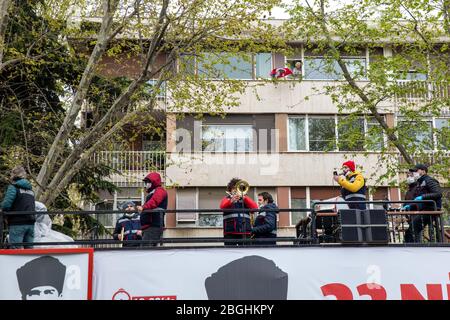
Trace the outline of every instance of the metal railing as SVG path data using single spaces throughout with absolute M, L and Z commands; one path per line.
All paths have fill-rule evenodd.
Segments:
M 450 99 L 450 84 L 446 82 L 417 81 L 405 80 L 398 80 L 396 82 L 399 87 L 399 92 L 395 95 L 394 100 L 397 105 L 403 103 L 414 103 L 420 105 L 421 103 L 425 103 L 429 102 L 433 100 L 446 100 Z M 450 114 L 450 109 L 448 105 L 442 109 L 442 114 L 446 115 Z
M 436 210 L 436 203 L 431 200 L 409 200 L 405 201 L 357 201 L 347 202 L 343 201 L 329 202 L 315 202 L 312 209 L 296 208 L 265 209 L 262 211 L 293 212 L 311 212 L 306 219 L 306 224 L 297 224 L 296 228 L 303 228 L 296 237 L 282 237 L 262 239 L 257 239 L 258 245 L 264 245 L 264 242 L 270 242 L 285 243 L 293 245 L 313 245 L 329 243 L 339 243 L 339 237 L 335 232 L 339 224 L 339 213 L 335 211 L 329 212 L 316 211 L 315 206 L 322 204 L 355 204 L 359 203 L 385 205 L 407 203 L 428 203 L 433 205 L 435 211 L 396 211 L 396 209 L 386 211 L 387 221 L 386 227 L 389 234 L 389 244 L 405 244 L 405 234 L 409 228 L 408 221 L 412 221 L 412 217 L 431 217 L 421 221 L 428 227 L 427 234 L 420 233 L 428 244 L 443 244 L 445 237 L 441 216 L 442 212 Z M 173 244 L 208 244 L 216 246 L 222 246 L 227 243 L 234 244 L 255 245 L 255 239 L 225 239 L 221 237 L 177 238 L 163 238 L 159 240 L 145 240 L 121 241 L 103 236 L 102 240 L 95 232 L 86 239 L 77 239 L 73 242 L 46 242 L 32 243 L 34 247 L 45 246 L 53 246 L 76 245 L 84 247 L 105 248 L 121 248 L 123 244 L 134 244 L 146 247 L 156 243 L 166 246 Z M 1 215 L 6 216 L 32 214 L 55 214 L 78 215 L 124 213 L 126 211 L 108 210 L 100 211 L 84 211 L 22 212 L 0 212 L 0 239 L 3 239 L 4 227 L 2 223 L 3 218 Z M 168 214 L 191 212 L 201 213 L 206 212 L 216 212 L 220 213 L 229 212 L 235 212 L 236 209 L 168 209 L 164 211 Z M 0 247 L 8 247 L 26 245 L 31 243 L 0 243 Z M 239 212 L 258 213 L 261 209 L 239 209 Z M 414 239 L 416 243 L 420 243 L 423 239 Z
M 165 176 L 166 159 L 166 155 L 165 151 L 98 151 L 93 156 L 94 163 L 107 165 L 118 172 L 111 175 L 109 179 L 119 187 L 132 186 L 142 186 L 142 180 L 148 172 L 153 171 L 160 173 L 163 180 Z

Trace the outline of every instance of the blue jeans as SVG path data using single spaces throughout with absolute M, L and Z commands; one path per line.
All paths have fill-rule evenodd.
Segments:
M 26 224 L 24 225 L 10 225 L 9 228 L 9 242 L 13 244 L 13 243 L 17 243 L 26 242 L 33 243 L 34 239 L 34 224 Z M 22 248 L 22 246 L 11 246 L 11 248 Z M 30 245 L 26 245 L 25 248 L 32 248 L 32 246 Z

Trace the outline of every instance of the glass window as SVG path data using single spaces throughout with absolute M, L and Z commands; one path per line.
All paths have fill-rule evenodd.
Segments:
M 448 118 L 438 118 L 436 119 L 435 120 L 435 127 L 437 131 L 436 135 L 437 137 L 437 149 L 442 150 L 450 150 L 450 119 Z
M 339 65 L 336 61 L 323 58 L 317 58 L 305 57 L 304 66 L 305 79 L 314 80 L 336 80 L 343 79 L 343 73 Z M 356 76 L 361 79 L 365 79 L 366 75 L 366 58 L 344 58 L 342 59 L 346 64 L 347 68 L 349 71 L 352 77 Z
M 306 199 L 291 198 L 291 208 L 300 209 L 306 209 L 307 207 L 306 203 Z M 291 212 L 291 224 L 294 225 L 298 223 L 300 219 L 302 219 L 306 217 L 307 216 L 307 212 Z
M 416 70 L 410 70 L 408 71 L 407 71 L 403 79 L 405 80 L 418 81 L 423 81 L 427 80 L 427 74 L 425 73 L 420 72 Z
M 228 53 L 204 53 L 202 59 L 198 59 L 198 74 L 206 76 L 207 78 L 220 79 L 253 79 L 253 68 L 251 56 L 250 54 L 233 55 Z
M 150 95 L 153 94 L 154 87 L 157 85 L 158 81 L 157 79 L 154 79 L 147 81 L 145 86 L 144 89 L 146 93 L 146 94 Z M 156 93 L 156 98 L 163 99 L 165 98 L 166 94 L 166 83 L 163 81 L 158 89 L 158 90 Z
M 202 128 L 202 150 L 205 151 L 228 152 L 246 152 L 253 151 L 253 131 L 251 125 L 204 125 Z
M 415 148 L 427 150 L 433 150 L 432 125 L 432 121 L 420 121 L 422 122 L 407 121 L 399 118 L 398 127 L 398 132 L 399 136 L 405 143 L 409 148 Z
M 334 117 L 310 117 L 308 125 L 309 125 L 309 151 L 328 151 L 336 149 L 335 130 L 335 121 Z
M 350 119 L 352 120 L 339 117 L 338 133 L 339 145 L 339 150 L 344 151 L 360 151 L 364 150 L 364 119 L 362 118 Z
M 224 196 L 226 196 L 225 192 L 223 188 L 199 188 L 199 209 L 218 209 L 220 202 Z M 221 227 L 223 224 L 223 217 L 222 213 L 218 212 L 214 212 L 208 213 L 203 212 L 199 214 L 199 218 L 198 225 L 204 227 Z
M 366 138 L 365 145 L 366 150 L 371 150 L 378 151 L 382 149 L 384 145 L 384 137 L 383 130 L 380 125 L 376 119 L 372 117 L 368 117 L 366 120 L 367 124 Z
M 255 55 L 256 69 L 256 78 L 270 78 L 270 73 L 272 69 L 272 54 L 270 53 L 258 53 Z
M 289 142 L 288 140 L 289 145 L 288 147 L 290 151 L 306 150 L 306 146 L 305 125 L 305 118 L 297 117 L 289 118 Z

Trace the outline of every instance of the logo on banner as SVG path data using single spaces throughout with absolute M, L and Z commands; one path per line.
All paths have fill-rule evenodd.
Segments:
M 18 269 L 16 272 L 19 288 L 22 296 L 22 300 L 55 300 L 62 299 L 63 295 L 64 282 L 66 275 L 66 266 L 62 264 L 59 260 L 51 256 L 43 256 L 28 262 Z
M 127 291 L 122 288 L 120 288 L 117 292 L 116 291 L 112 297 L 112 300 L 176 300 L 177 296 L 175 295 L 170 295 L 150 296 L 131 296 Z

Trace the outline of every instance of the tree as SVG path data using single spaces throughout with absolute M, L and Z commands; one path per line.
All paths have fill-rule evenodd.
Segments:
M 63 111 L 58 119 L 56 132 L 47 131 L 46 145 L 42 146 L 43 153 L 36 162 L 39 169 L 36 179 L 36 197 L 49 206 L 73 183 L 77 174 L 89 163 L 94 152 L 107 146 L 121 129 L 128 124 L 138 121 L 144 112 L 151 115 L 157 104 L 156 97 L 164 85 L 171 98 L 170 108 L 188 107 L 193 111 L 217 112 L 238 102 L 234 94 L 243 91 L 246 84 L 240 81 L 224 80 L 219 87 L 205 75 L 194 75 L 189 72 L 183 57 L 193 57 L 201 61 L 207 52 L 226 52 L 233 54 L 242 50 L 256 52 L 280 45 L 279 41 L 274 40 L 275 31 L 271 27 L 260 22 L 259 18 L 276 4 L 277 0 L 242 0 L 229 2 L 200 0 L 121 1 L 115 0 L 81 1 L 74 10 L 71 1 L 60 1 L 56 9 L 52 1 L 41 0 L 37 12 L 53 25 L 60 24 L 59 43 L 72 58 L 77 57 L 80 69 L 73 73 L 73 83 L 60 83 L 62 91 L 57 94 Z M 123 81 L 103 76 L 105 58 L 119 61 L 122 56 L 137 57 L 137 74 Z M 13 57 L 1 63 L 8 63 L 12 70 L 24 62 L 42 63 L 44 57 L 53 52 L 45 51 L 34 54 L 21 53 L 17 62 L 12 63 Z M 89 128 L 80 128 L 76 119 L 86 106 L 94 110 L 97 117 Z M 9 5 L 10 12 L 21 5 L 12 1 Z M 213 70 L 214 62 L 210 61 L 204 65 L 207 70 Z M 157 79 L 150 91 L 148 81 L 152 79 Z M 217 60 L 224 59 L 222 54 L 214 54 Z M 165 59 L 161 64 L 158 59 L 164 55 Z M 106 84 L 109 89 L 105 90 L 101 83 Z M 70 17 L 70 12 L 75 12 L 76 16 Z M 6 17 L 4 9 L 0 17 Z M 60 23 L 69 20 L 66 25 Z M 9 47 L 10 53 L 15 48 Z
M 448 183 L 449 173 L 449 157 L 445 155 L 449 145 L 448 123 L 441 128 L 425 131 L 429 125 L 426 121 L 426 116 L 439 116 L 449 105 L 448 86 L 450 57 L 448 48 L 449 30 L 448 1 L 383 1 L 373 0 L 355 1 L 299 0 L 288 6 L 291 18 L 285 27 L 290 39 L 304 39 L 304 48 L 324 57 L 325 65 L 320 67 L 329 70 L 337 70 L 336 81 L 326 87 L 324 93 L 330 95 L 340 112 L 349 116 L 342 119 L 339 124 L 346 145 L 344 150 L 365 150 L 358 147 L 358 143 L 363 142 L 367 149 L 374 150 L 374 143 L 381 152 L 379 159 L 382 166 L 388 169 L 387 174 L 381 176 L 380 180 L 387 179 L 397 185 L 396 177 L 399 171 L 418 162 L 433 163 L 432 171 Z M 378 125 L 370 127 L 369 134 L 365 134 L 355 123 L 360 116 L 370 117 Z M 360 55 L 359 50 L 367 47 L 371 56 L 369 68 L 362 62 L 348 57 Z M 398 114 L 402 121 L 395 127 L 389 126 L 383 114 L 385 112 Z M 378 138 L 382 133 L 388 138 L 388 144 L 380 147 Z M 387 56 L 377 52 L 383 45 L 387 45 L 391 54 Z M 408 99 L 422 96 L 426 99 Z M 397 81 L 401 79 L 409 79 L 413 81 Z M 398 160 L 397 154 L 401 155 L 402 161 Z M 418 77 L 427 77 L 425 82 Z M 424 132 L 429 132 L 428 138 Z

